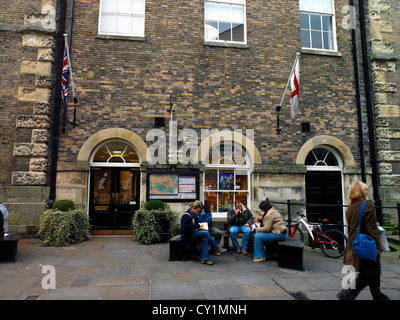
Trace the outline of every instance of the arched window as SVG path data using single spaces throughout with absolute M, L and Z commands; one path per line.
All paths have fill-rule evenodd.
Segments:
M 120 140 L 112 139 L 114 140 L 109 140 L 103 143 L 96 148 L 94 152 L 91 160 L 91 164 L 98 166 L 136 166 L 140 164 L 140 160 L 138 154 L 131 145 L 124 141 Z
M 321 167 L 341 167 L 341 164 L 340 164 L 338 159 L 340 159 L 334 152 L 328 149 L 324 148 L 316 148 L 312 150 L 308 153 L 304 164 L 310 167 L 318 167 L 318 169 L 321 169 Z
M 211 148 L 205 162 L 206 169 L 204 175 L 204 199 L 205 205 L 209 206 L 212 212 L 217 213 L 216 217 L 223 217 L 228 210 L 233 205 L 236 200 L 240 200 L 244 206 L 250 206 L 250 162 L 245 150 L 242 146 L 229 142 L 225 142 L 216 145 Z

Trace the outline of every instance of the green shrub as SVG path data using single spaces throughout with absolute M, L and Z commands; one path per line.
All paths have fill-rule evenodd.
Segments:
M 180 229 L 176 221 L 177 215 L 171 210 L 169 206 L 163 203 L 164 207 L 163 209 L 158 208 L 158 209 L 149 210 L 145 208 L 142 208 L 136 211 L 134 216 L 132 220 L 133 234 L 133 238 L 139 242 L 143 244 L 151 244 L 157 242 L 161 240 L 161 239 L 158 233 L 162 231 L 158 223 L 157 219 L 160 215 L 164 215 L 169 222 L 169 232 L 171 237 L 179 233 Z
M 76 207 L 73 201 L 71 200 L 59 200 L 54 202 L 53 207 L 54 210 L 67 211 L 76 209 Z
M 165 203 L 160 200 L 149 200 L 145 205 L 145 209 L 148 210 L 164 210 L 165 206 Z
M 160 237 L 158 233 L 161 229 L 157 222 L 157 217 L 154 211 L 150 211 L 145 209 L 146 208 L 141 208 L 135 212 L 135 214 L 132 220 L 133 232 L 133 238 L 139 242 L 143 244 L 151 244 L 160 240 Z
M 90 224 L 88 215 L 81 209 L 77 209 L 65 211 L 50 209 L 41 214 L 39 224 L 39 230 L 37 235 L 42 244 L 46 246 L 53 246 L 57 247 L 68 246 L 68 245 L 86 240 L 90 238 Z

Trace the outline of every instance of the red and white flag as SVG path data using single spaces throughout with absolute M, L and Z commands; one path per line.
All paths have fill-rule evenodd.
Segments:
M 291 111 L 291 118 L 294 118 L 299 104 L 299 60 L 298 57 L 290 80 L 291 88 L 291 95 L 290 99 Z

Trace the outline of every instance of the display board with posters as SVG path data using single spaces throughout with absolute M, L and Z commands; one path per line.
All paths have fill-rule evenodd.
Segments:
M 147 199 L 151 200 L 155 199 L 159 200 L 176 201 L 192 201 L 199 198 L 199 172 L 148 172 L 147 179 Z

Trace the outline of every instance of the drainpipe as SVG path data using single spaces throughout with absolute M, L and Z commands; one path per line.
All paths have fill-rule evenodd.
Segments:
M 57 169 L 60 128 L 60 108 L 62 99 L 61 96 L 61 90 L 62 68 L 64 44 L 65 21 L 66 5 L 66 1 L 62 0 L 58 0 L 57 4 L 59 15 L 59 23 L 57 27 L 54 71 L 55 69 L 55 76 L 54 105 L 52 109 L 51 120 L 52 126 L 51 135 L 51 156 L 50 179 L 50 189 L 48 203 L 48 207 L 52 207 L 56 198 L 56 187 Z
M 366 182 L 365 157 L 364 139 L 363 138 L 364 134 L 363 129 L 363 121 L 361 101 L 360 87 L 358 59 L 357 46 L 356 29 L 355 27 L 351 29 L 352 35 L 353 56 L 356 91 L 356 96 L 357 110 L 358 118 L 359 140 L 360 156 L 361 172 L 362 180 L 364 183 Z M 354 8 L 354 0 L 350 0 L 350 6 Z
M 375 140 L 375 136 L 374 113 L 372 101 L 371 83 L 370 76 L 370 69 L 368 55 L 367 38 L 365 20 L 365 7 L 364 0 L 359 0 L 359 11 L 360 29 L 362 49 L 362 53 L 364 77 L 366 99 L 367 105 L 367 113 L 368 123 L 369 139 L 371 158 L 372 175 L 373 195 L 376 208 L 377 219 L 380 224 L 382 224 L 382 205 L 381 200 L 379 194 L 379 184 L 377 152 L 376 144 Z
M 74 0 L 72 0 L 71 3 L 70 19 L 69 30 L 69 36 L 68 43 L 69 53 L 71 57 L 71 49 L 72 37 L 72 33 L 74 17 Z

